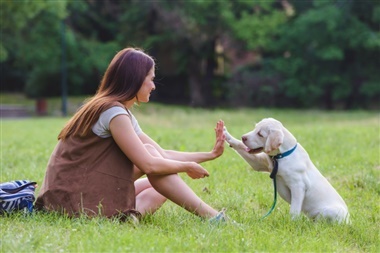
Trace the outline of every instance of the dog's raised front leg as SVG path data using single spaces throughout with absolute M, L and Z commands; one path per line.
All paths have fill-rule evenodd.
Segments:
M 246 153 L 246 146 L 239 140 L 233 137 L 228 131 L 226 127 L 224 127 L 224 132 L 226 139 L 225 139 L 228 144 L 235 150 L 240 154 L 241 151 L 245 151 Z
M 272 165 L 270 158 L 265 154 L 261 153 L 262 154 L 251 154 L 247 152 L 247 148 L 243 143 L 243 142 L 235 138 L 228 132 L 226 127 L 224 127 L 224 132 L 226 139 L 226 141 L 232 149 L 233 148 L 255 171 L 262 171 L 269 172 L 271 171 L 273 166 Z

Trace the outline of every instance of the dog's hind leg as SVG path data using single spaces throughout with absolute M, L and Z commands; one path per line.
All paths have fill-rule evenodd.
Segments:
M 339 206 L 336 206 L 332 207 L 324 208 L 323 211 L 322 209 L 316 218 L 317 220 L 321 219 L 325 219 L 332 222 L 344 223 L 349 224 L 350 222 L 349 218 L 349 214 L 346 209 Z

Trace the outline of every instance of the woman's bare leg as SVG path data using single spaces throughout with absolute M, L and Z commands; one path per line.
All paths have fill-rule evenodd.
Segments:
M 207 218 L 215 216 L 218 212 L 199 198 L 187 184 L 183 181 L 179 175 L 175 174 L 171 174 L 167 175 L 149 175 L 148 178 L 143 178 L 135 181 L 136 199 L 136 209 L 143 215 L 147 213 L 153 213 L 168 199 L 169 199 L 178 205 L 199 216 Z M 146 145 L 149 152 L 153 155 L 160 156 L 159 152 L 150 145 Z M 144 174 L 137 168 L 134 168 L 134 177 L 135 179 Z
M 148 179 L 149 178 L 142 178 L 135 181 L 136 201 L 136 210 L 140 212 L 142 215 L 149 214 L 147 213 L 152 214 L 164 204 L 167 199 L 155 190 L 150 183 Z
M 171 174 L 169 175 L 149 175 L 148 177 L 150 182 L 154 188 L 158 192 L 178 205 L 193 213 L 197 215 L 205 218 L 209 218 L 215 216 L 218 212 L 203 201 L 199 198 L 187 184 L 183 181 L 179 175 L 175 174 Z

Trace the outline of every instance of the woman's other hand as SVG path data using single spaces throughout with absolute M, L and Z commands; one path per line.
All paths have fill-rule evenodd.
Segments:
M 210 176 L 209 175 L 208 171 L 202 167 L 202 166 L 197 163 L 193 162 L 190 162 L 190 165 L 188 171 L 185 173 L 189 174 L 187 175 L 193 179 L 197 179 L 202 178 Z

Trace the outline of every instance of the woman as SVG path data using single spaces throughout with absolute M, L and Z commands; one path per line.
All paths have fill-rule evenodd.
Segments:
M 200 199 L 176 173 L 186 172 L 193 179 L 205 178 L 209 173 L 199 163 L 217 158 L 224 152 L 223 122 L 219 121 L 215 129 L 216 133 L 216 144 L 211 152 L 181 152 L 163 149 L 153 140 L 141 130 L 137 121 L 130 111 L 134 104 L 145 103 L 149 102 L 150 93 L 154 90 L 155 65 L 154 60 L 140 49 L 126 48 L 116 54 L 107 69 L 96 93 L 70 120 L 60 133 L 58 137 L 59 141 L 49 160 L 45 177 L 35 205 L 37 209 L 62 211 L 70 216 L 85 214 L 90 216 L 99 215 L 110 217 L 119 216 L 124 217 L 131 214 L 144 215 L 148 213 L 154 213 L 168 199 L 198 216 L 215 220 L 224 219 L 224 212 L 218 212 Z M 148 177 L 139 179 L 143 174 Z

